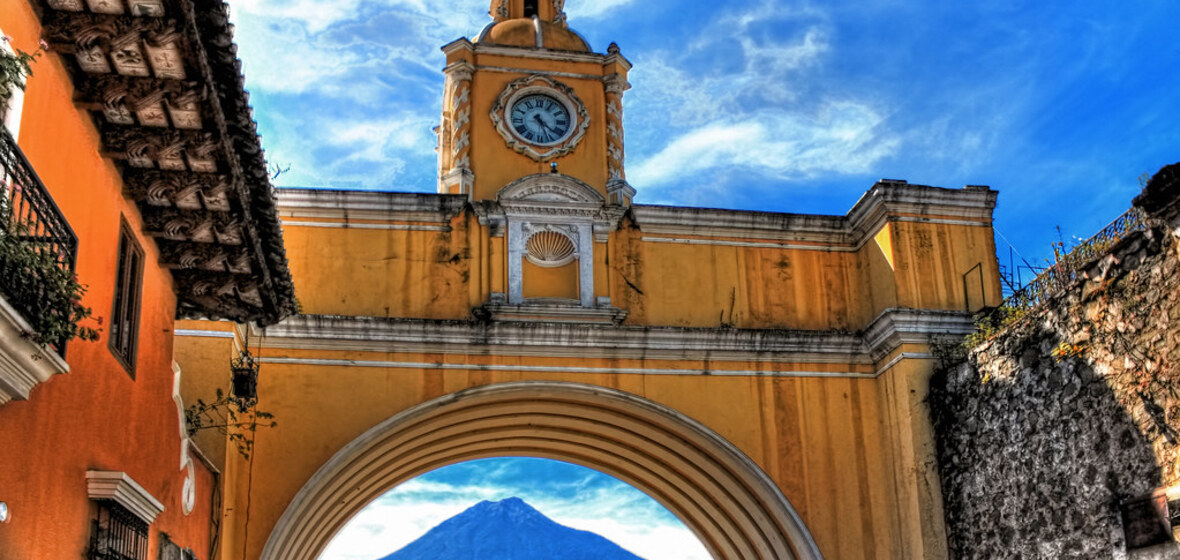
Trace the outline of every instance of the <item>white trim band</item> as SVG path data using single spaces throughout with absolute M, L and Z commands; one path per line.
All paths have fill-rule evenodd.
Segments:
M 148 524 L 152 523 L 157 516 L 165 510 L 164 505 L 124 472 L 90 470 L 86 474 L 88 493 L 89 498 L 93 500 L 112 500 L 122 506 Z

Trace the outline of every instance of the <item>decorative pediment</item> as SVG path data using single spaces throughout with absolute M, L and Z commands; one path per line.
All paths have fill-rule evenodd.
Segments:
M 605 204 L 605 199 L 601 194 L 584 182 L 569 176 L 557 173 L 547 173 L 528 176 L 511 183 L 499 191 L 497 198 L 500 202 L 518 201 L 564 203 L 590 203 Z

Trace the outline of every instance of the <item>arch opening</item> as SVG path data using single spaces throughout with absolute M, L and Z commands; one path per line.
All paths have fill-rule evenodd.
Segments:
M 666 407 L 628 393 L 590 385 L 549 382 L 521 382 L 480 387 L 435 399 L 399 414 L 368 431 L 337 453 L 304 485 L 272 531 L 262 555 L 263 560 L 316 560 L 331 539 L 355 514 L 390 488 L 440 467 L 491 457 L 536 457 L 572 463 L 602 472 L 637 488 L 666 507 L 689 527 L 713 557 L 720 560 L 785 559 L 817 559 L 822 557 L 800 518 L 775 484 L 751 459 L 706 427 Z
M 441 542 L 459 547 L 477 545 L 468 539 L 480 534 L 478 527 L 487 525 L 509 529 L 501 542 L 480 542 L 484 554 L 515 551 L 518 540 L 511 528 L 520 526 L 526 539 L 532 540 L 534 532 L 542 538 L 534 552 L 581 541 L 588 549 L 572 549 L 583 557 L 595 551 L 614 558 L 614 545 L 645 560 L 711 560 L 711 555 L 680 519 L 639 489 L 603 473 L 568 462 L 534 458 L 512 457 L 474 460 L 443 467 L 404 482 L 362 509 L 333 539 L 319 560 L 343 560 L 351 558 L 383 558 L 408 546 L 415 551 L 434 550 Z M 544 520 L 575 530 L 589 532 L 606 539 L 612 546 L 558 529 Z M 458 516 L 462 521 L 439 526 Z M 521 513 L 512 516 L 500 517 L 503 512 Z

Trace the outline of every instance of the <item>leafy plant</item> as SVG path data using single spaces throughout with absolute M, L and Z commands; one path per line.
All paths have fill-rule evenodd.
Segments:
M 32 65 L 48 46 L 45 42 L 41 41 L 38 50 L 31 53 L 13 47 L 11 53 L 4 49 L 0 49 L 0 110 L 4 107 L 15 92 L 14 87 L 24 91 L 26 78 L 33 75 Z M 11 38 L 3 35 L 0 39 L 4 44 L 10 44 Z
M 965 348 L 972 349 L 989 340 L 1001 331 L 1025 317 L 1029 310 L 1009 305 L 1003 305 L 988 313 L 977 315 L 975 322 L 976 330 L 965 338 L 963 344 Z
M 89 341 L 98 340 L 99 330 L 79 324 L 92 315 L 92 309 L 81 304 L 86 290 L 73 272 L 59 262 L 59 255 L 30 234 L 27 224 L 11 222 L 8 202 L 4 192 L 0 190 L 0 278 L 5 279 L 0 285 L 0 292 L 13 307 L 17 309 L 32 328 L 32 332 L 25 333 L 30 340 L 41 345 L 59 345 L 76 338 Z
M 226 436 L 228 440 L 234 443 L 243 458 L 249 459 L 254 444 L 254 434 L 259 427 L 277 427 L 272 414 L 258 410 L 250 410 L 256 402 L 252 399 L 247 399 L 228 393 L 219 388 L 215 392 L 216 400 L 208 403 L 200 399 L 196 403 L 185 410 L 186 422 L 189 436 L 194 436 L 198 431 L 213 429 Z
M 1084 355 L 1088 352 L 1089 348 L 1088 344 L 1075 344 L 1063 341 L 1050 352 L 1056 362 L 1061 362 L 1067 359 L 1080 357 Z

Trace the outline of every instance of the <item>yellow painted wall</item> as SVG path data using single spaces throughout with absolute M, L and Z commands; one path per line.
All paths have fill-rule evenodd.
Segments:
M 257 558 L 272 528 L 292 498 L 319 467 L 346 444 L 389 417 L 414 405 L 468 388 L 511 381 L 542 380 L 593 384 L 622 390 L 661 403 L 705 424 L 750 456 L 782 488 L 828 558 L 916 558 L 910 532 L 921 542 L 921 527 L 911 527 L 918 514 L 902 510 L 919 497 L 900 494 L 893 477 L 913 475 L 894 466 L 896 440 L 911 437 L 897 417 L 911 407 L 906 379 L 747 377 L 496 372 L 484 371 L 434 371 L 365 367 L 270 364 L 262 365 L 259 407 L 276 415 L 277 427 L 258 430 L 252 465 L 234 452 L 228 452 L 225 473 L 254 471 L 253 492 L 241 477 L 225 476 L 235 488 L 227 490 L 225 558 Z M 694 365 L 686 362 L 625 361 L 598 359 L 519 358 L 264 349 L 264 358 L 304 358 L 431 363 L 504 364 L 599 367 L 674 367 Z M 249 529 L 245 527 L 248 506 Z
M 596 243 L 595 295 L 611 297 L 612 304 L 630 312 L 625 324 L 659 326 L 769 328 L 860 331 L 884 310 L 897 307 L 968 311 L 963 275 L 982 262 L 987 303 L 998 304 L 1000 292 L 991 228 L 978 226 L 891 222 L 854 252 L 821 247 L 810 250 L 648 242 L 639 228 L 627 223 L 604 244 Z M 504 237 L 494 238 L 469 212 L 450 220 L 451 232 L 289 226 L 284 233 L 297 293 L 303 313 L 434 319 L 466 319 L 495 292 L 506 292 L 507 272 Z M 568 292 L 568 278 L 549 272 L 529 276 L 535 281 L 553 283 L 542 287 L 526 283 L 526 289 L 535 294 L 555 294 Z
M 525 259 L 523 264 L 524 298 L 551 298 L 571 300 L 577 300 L 579 296 L 578 262 L 576 260 L 561 267 L 542 267 L 534 264 Z

